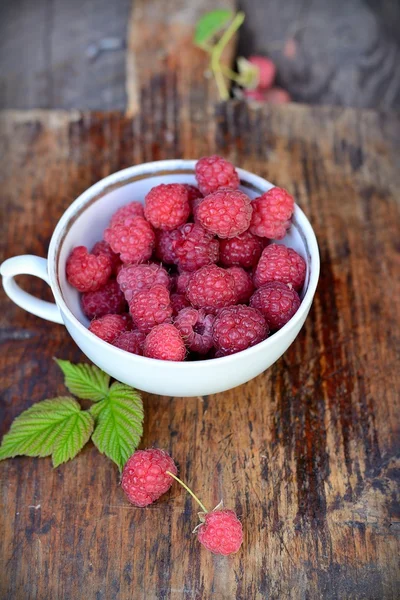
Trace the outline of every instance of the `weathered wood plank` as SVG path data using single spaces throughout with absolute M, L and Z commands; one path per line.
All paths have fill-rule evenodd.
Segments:
M 124 166 L 153 158 L 192 157 L 215 151 L 291 190 L 312 221 L 319 239 L 322 261 L 321 279 L 310 317 L 295 343 L 273 367 L 253 381 L 230 392 L 200 399 L 178 399 L 145 395 L 146 424 L 142 447 L 156 445 L 172 451 L 182 475 L 210 506 L 222 498 L 239 512 L 246 532 L 243 550 L 233 558 L 213 557 L 200 548 L 191 532 L 196 521 L 196 508 L 178 487 L 145 511 L 128 506 L 118 485 L 117 469 L 90 445 L 76 460 L 53 471 L 49 460 L 17 458 L 0 464 L 1 500 L 0 597 L 74 600 L 84 595 L 89 599 L 233 598 L 243 599 L 393 599 L 399 596 L 398 563 L 399 517 L 397 499 L 398 464 L 399 334 L 395 327 L 400 315 L 398 269 L 399 176 L 396 164 L 399 118 L 390 114 L 297 106 L 267 108 L 253 112 L 238 103 L 218 107 L 215 122 L 198 106 L 195 117 L 182 125 L 181 106 L 173 100 L 166 120 L 164 108 L 131 120 L 117 114 L 3 113 L 1 143 L 8 159 L 1 167 L 2 256 L 28 252 L 44 255 L 54 226 L 72 199 L 94 181 Z M 62 392 L 61 376 L 50 358 L 55 355 L 74 360 L 84 359 L 61 326 L 46 323 L 19 310 L 1 292 L 0 323 L 2 350 L 0 361 L 2 432 L 7 430 L 13 417 L 33 402 Z M 42 284 L 27 278 L 24 284 L 38 294 Z M 171 99 L 179 98 L 172 82 Z

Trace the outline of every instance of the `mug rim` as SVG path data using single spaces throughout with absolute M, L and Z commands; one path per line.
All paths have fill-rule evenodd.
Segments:
M 168 160 L 154 161 L 131 166 L 111 174 L 100 180 L 88 188 L 75 199 L 61 216 L 55 228 L 51 238 L 48 253 L 48 269 L 50 284 L 56 303 L 60 310 L 77 329 L 83 335 L 93 344 L 99 344 L 106 350 L 120 357 L 122 352 L 126 360 L 128 356 L 135 361 L 155 362 L 173 365 L 182 370 L 189 370 L 193 368 L 206 368 L 218 361 L 218 365 L 225 364 L 239 359 L 244 353 L 248 355 L 266 350 L 282 338 L 301 321 L 310 308 L 318 284 L 320 269 L 320 257 L 317 239 L 311 224 L 303 211 L 296 203 L 293 215 L 295 223 L 300 234 L 303 238 L 309 258 L 309 279 L 307 288 L 299 308 L 293 317 L 279 330 L 261 342 L 240 352 L 223 357 L 193 362 L 179 361 L 165 361 L 129 353 L 112 345 L 97 337 L 75 317 L 64 300 L 58 276 L 58 258 L 64 239 L 71 225 L 78 219 L 80 214 L 93 202 L 98 200 L 113 189 L 124 186 L 133 178 L 145 178 L 152 175 L 159 175 L 165 172 L 177 171 L 181 173 L 193 174 L 197 160 L 172 159 Z M 245 182 L 247 186 L 263 193 L 275 186 L 267 180 L 244 169 L 236 168 L 241 182 Z

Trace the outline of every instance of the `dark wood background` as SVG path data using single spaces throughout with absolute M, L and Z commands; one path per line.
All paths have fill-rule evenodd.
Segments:
M 261 53 L 272 57 L 278 68 L 278 83 L 289 91 L 295 101 L 300 102 L 374 108 L 400 109 L 400 1 L 392 0 L 241 0 L 238 6 L 246 12 L 246 20 L 239 37 L 239 54 Z M 126 106 L 126 54 L 130 16 L 136 0 L 7 0 L 0 2 L 0 108 L 70 108 L 104 110 L 116 109 L 124 110 Z M 170 0 L 161 2 L 149 0 L 149 4 L 156 6 L 152 19 L 169 21 L 172 13 L 182 24 L 192 21 L 192 15 L 213 8 L 234 5 L 230 0 L 221 0 L 217 3 L 206 0 Z M 114 48 L 96 53 L 104 43 Z
M 188 46 L 195 11 L 182 23 L 179 2 L 166 20 L 155 4 L 137 0 L 129 21 L 126 52 L 135 65 L 135 78 L 130 77 L 128 99 L 133 118 L 114 112 L 38 110 L 2 112 L 0 122 L 0 201 L 0 259 L 25 252 L 45 256 L 54 225 L 71 201 L 92 183 L 119 169 L 148 160 L 200 156 L 214 151 L 288 189 L 308 215 L 319 239 L 322 263 L 321 278 L 310 315 L 294 344 L 274 366 L 250 383 L 220 395 L 181 399 L 144 394 L 146 421 L 141 447 L 158 446 L 171 451 L 182 475 L 211 507 L 223 497 L 226 505 L 235 508 L 244 523 L 245 539 L 242 551 L 230 558 L 214 557 L 200 547 L 192 533 L 198 510 L 178 487 L 145 511 L 128 505 L 118 485 L 117 468 L 89 444 L 75 460 L 53 471 L 49 459 L 18 458 L 0 463 L 0 599 L 33 600 L 165 600 L 169 599 L 264 600 L 394 600 L 400 596 L 398 483 L 400 474 L 398 425 L 400 340 L 399 229 L 399 115 L 384 110 L 296 105 L 252 109 L 238 102 L 218 103 L 212 80 L 204 80 L 204 54 Z M 0 328 L 1 434 L 7 431 L 13 418 L 34 402 L 64 392 L 62 377 L 51 357 L 86 360 L 62 326 L 41 321 L 16 307 L 0 292 Z M 47 286 L 33 278 L 20 278 L 23 286 L 36 294 L 51 296 Z M 233 48 L 225 59 L 232 60 Z

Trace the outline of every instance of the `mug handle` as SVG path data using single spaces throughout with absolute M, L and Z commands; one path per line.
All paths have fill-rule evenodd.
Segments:
M 39 317 L 56 323 L 63 324 L 63 320 L 58 307 L 55 303 L 48 302 L 41 299 L 37 298 L 21 289 L 15 281 L 14 276 L 23 274 L 32 275 L 40 278 L 50 285 L 49 277 L 47 269 L 47 260 L 43 258 L 32 255 L 22 255 L 7 259 L 0 267 L 0 273 L 2 277 L 3 286 L 6 293 L 15 304 L 27 311 Z

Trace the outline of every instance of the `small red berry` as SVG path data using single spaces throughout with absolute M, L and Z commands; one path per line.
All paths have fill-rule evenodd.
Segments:
M 152 503 L 169 490 L 174 480 L 167 472 L 168 471 L 175 475 L 177 474 L 177 468 L 173 460 L 166 451 L 158 449 L 149 449 L 147 450 L 138 450 L 129 458 L 124 467 L 121 479 L 121 486 L 129 501 L 136 506 L 140 507 L 144 507 Z
M 131 353 L 139 355 L 143 355 L 143 347 L 146 336 L 147 335 L 137 330 L 132 331 L 124 331 L 113 341 L 113 345 L 116 347 Z
M 127 307 L 124 295 L 120 289 L 116 280 L 109 280 L 103 287 L 96 291 L 82 293 L 81 300 L 83 311 L 88 318 L 91 319 L 101 317 L 110 314 L 119 314 L 125 312 Z
M 144 345 L 144 356 L 155 359 L 171 361 L 183 361 L 186 354 L 186 350 L 184 342 L 180 333 L 174 325 L 165 323 L 153 327 L 147 336 Z
M 133 322 L 139 330 L 145 333 L 149 333 L 154 326 L 171 320 L 172 314 L 172 309 L 169 292 L 165 286 L 157 284 L 148 289 L 143 289 L 135 293 L 132 299 L 129 303 L 129 307 Z
M 189 350 L 201 354 L 206 354 L 213 346 L 213 324 L 215 319 L 214 315 L 207 313 L 204 309 L 197 310 L 191 307 L 181 310 L 175 320 L 175 325 L 180 332 Z
M 187 298 L 185 294 L 179 293 L 173 293 L 170 298 L 174 316 L 178 315 L 178 314 L 183 308 L 190 307 L 190 303 Z
M 249 300 L 254 291 L 254 285 L 250 274 L 241 267 L 231 267 L 226 270 L 234 277 L 235 281 L 235 287 L 237 295 L 237 302 L 241 304 L 248 303 Z
M 219 255 L 219 242 L 214 236 L 199 225 L 194 223 L 187 223 L 179 228 L 180 235 L 173 241 L 173 249 L 175 253 L 177 263 L 180 270 L 189 271 L 195 271 L 203 266 L 217 262 Z
M 295 290 L 283 283 L 275 281 L 275 282 L 268 283 L 258 289 L 253 295 L 250 300 L 250 306 L 259 310 L 263 315 L 267 323 L 271 330 L 277 330 L 284 326 L 292 317 L 297 311 L 301 302 L 299 296 Z
M 145 208 L 144 210 L 146 219 L 157 229 L 168 230 L 172 230 L 185 223 L 188 218 L 190 213 L 189 196 L 188 192 L 184 185 L 178 184 L 160 184 L 150 190 L 145 199 Z
M 245 268 L 251 268 L 256 265 L 263 249 L 263 243 L 262 239 L 255 236 L 248 231 L 246 231 L 239 236 L 228 239 L 220 240 L 220 262 L 225 266 L 237 266 Z
M 123 206 L 116 211 L 112 217 L 110 221 L 109 227 L 113 227 L 116 225 L 123 225 L 128 226 L 132 224 L 134 219 L 139 216 L 142 217 L 144 216 L 144 209 L 142 203 L 135 201 L 127 205 Z
M 196 308 L 217 309 L 237 303 L 237 297 L 234 277 L 226 270 L 214 265 L 209 265 L 201 268 L 192 275 L 189 282 L 187 290 L 187 296 L 192 305 Z
M 181 271 L 178 276 L 176 282 L 176 292 L 186 294 L 189 282 L 189 281 L 192 275 L 192 273 L 187 271 Z
M 176 264 L 177 259 L 175 252 L 175 240 L 178 240 L 180 237 L 180 229 L 175 229 L 171 231 L 156 230 L 156 240 L 155 257 L 159 260 L 166 264 Z
M 96 256 L 105 255 L 109 257 L 111 261 L 112 265 L 112 274 L 116 275 L 122 263 L 118 254 L 113 252 L 110 246 L 106 241 L 103 240 L 96 243 L 93 247 L 91 253 Z
M 218 155 L 214 155 L 209 157 L 204 157 L 198 160 L 196 164 L 195 171 L 196 178 L 200 189 L 203 195 L 207 195 L 218 190 L 219 189 L 225 187 L 232 189 L 238 189 L 240 182 L 239 177 L 233 164 Z
M 149 223 L 142 217 L 135 217 L 130 225 L 118 224 L 111 228 L 106 229 L 104 233 L 104 238 L 110 245 L 113 251 L 120 254 L 121 260 L 125 263 L 140 263 L 146 261 L 151 257 L 155 243 L 155 235 Z
M 127 329 L 127 322 L 123 315 L 110 314 L 97 319 L 92 320 L 89 326 L 89 330 L 98 337 L 109 343 L 113 343 L 116 338 L 124 331 Z
M 233 510 L 223 509 L 225 510 L 215 510 L 204 515 L 204 521 L 197 530 L 198 540 L 207 549 L 215 554 L 228 555 L 236 553 L 241 547 L 243 540 L 243 531 L 241 523 Z
M 199 205 L 196 212 L 196 221 L 200 224 L 208 231 L 221 238 L 232 238 L 238 236 L 248 229 L 252 216 L 253 208 L 249 197 L 239 190 L 232 190 L 224 188 L 217 191 L 207 196 Z
M 218 356 L 225 356 L 239 352 L 257 344 L 262 341 L 268 336 L 269 330 L 262 314 L 254 308 L 242 305 L 226 307 L 219 312 L 214 323 L 213 337 Z
M 106 284 L 111 274 L 112 268 L 111 258 L 103 254 L 97 256 L 88 253 L 87 247 L 79 246 L 73 249 L 67 260 L 66 267 L 66 271 L 68 282 L 74 287 L 81 292 L 85 292 L 96 291 Z
M 272 239 L 282 239 L 286 234 L 287 229 L 290 227 L 290 222 L 294 209 L 294 199 L 287 191 L 281 188 L 275 187 L 252 201 L 253 212 L 249 231 L 255 235 Z
M 271 87 L 274 81 L 276 74 L 276 68 L 274 63 L 269 59 L 263 56 L 254 56 L 250 56 L 248 59 L 249 62 L 259 68 L 259 79 L 257 88 L 260 88 L 264 90 Z
M 291 284 L 296 291 L 300 291 L 304 283 L 306 272 L 306 264 L 303 258 L 294 250 L 283 245 L 271 244 L 264 249 L 254 274 L 254 284 L 258 287 L 273 281 L 279 281 L 286 284 Z
M 128 302 L 130 302 L 135 294 L 139 291 L 144 289 L 148 289 L 154 285 L 162 285 L 169 289 L 170 283 L 170 279 L 166 270 L 161 266 L 154 263 L 149 264 L 131 265 L 122 267 L 117 276 L 117 281 Z

